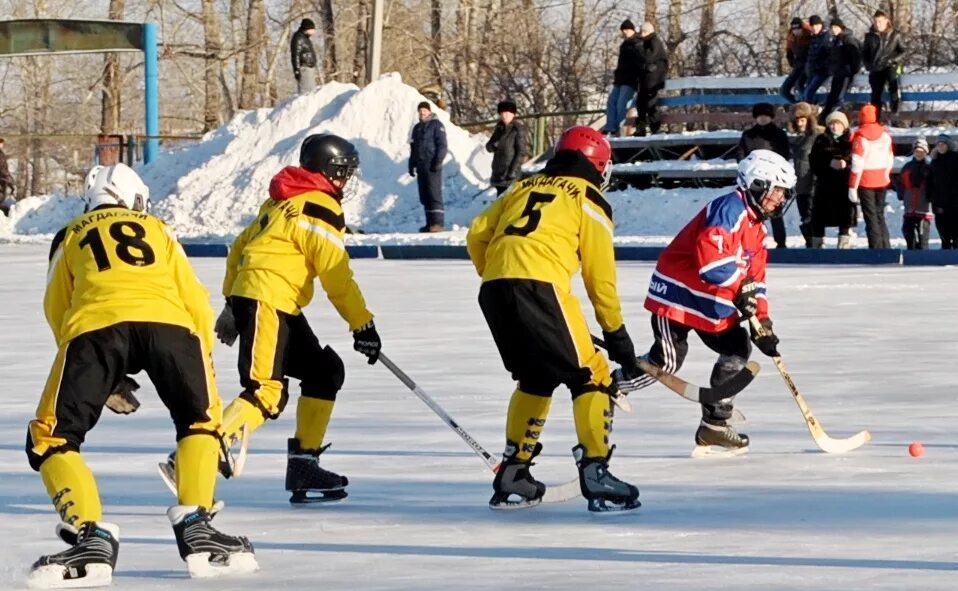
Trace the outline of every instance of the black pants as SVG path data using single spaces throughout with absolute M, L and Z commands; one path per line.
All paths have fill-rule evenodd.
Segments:
M 431 226 L 435 225 L 444 226 L 444 207 L 442 193 L 442 174 L 441 170 L 434 172 L 430 171 L 424 166 L 417 169 L 417 178 L 420 201 L 424 208 L 425 212 L 426 226 Z
M 942 249 L 954 249 L 958 248 L 958 216 L 956 210 L 936 208 L 935 213 L 935 223 L 942 242 Z
M 819 117 L 820 124 L 824 125 L 827 115 L 843 106 L 845 95 L 852 81 L 852 77 L 838 74 L 832 76 L 831 86 L 824 105 Z
M 870 103 L 877 107 L 880 116 L 882 108 L 882 95 L 887 84 L 890 97 L 890 109 L 893 113 L 897 113 L 899 109 L 901 101 L 900 83 L 897 67 L 890 67 L 869 73 L 869 83 L 871 87 L 871 92 Z
M 811 219 L 812 219 L 812 194 L 800 194 L 796 196 L 796 203 L 800 219 L 800 230 L 805 241 L 806 248 L 811 247 L 812 227 Z
M 890 240 L 889 233 L 885 219 L 886 189 L 870 189 L 859 187 L 858 193 L 866 228 L 868 247 L 872 249 L 890 248 Z
M 650 133 L 657 134 L 661 127 L 661 118 L 658 108 L 658 93 L 662 89 L 662 85 L 648 86 L 643 86 L 640 79 L 640 81 L 635 100 L 637 111 L 636 127 L 642 131 L 646 125 L 648 125 Z
M 787 237 L 785 223 L 783 217 L 778 217 L 774 218 L 771 218 L 770 222 L 772 230 L 772 236 L 777 246 L 782 248 L 786 247 L 786 239 Z
M 741 325 L 737 324 L 722 332 L 716 333 L 695 330 L 701 341 L 710 349 L 719 354 L 710 378 L 710 386 L 716 387 L 729 379 L 744 367 L 751 353 L 751 344 L 748 331 Z M 688 335 L 693 329 L 660 316 L 652 314 L 651 320 L 654 342 L 648 354 L 649 361 L 670 373 L 676 373 L 681 367 L 688 353 Z M 714 404 L 702 404 L 702 418 L 711 421 L 724 421 L 732 417 L 733 397 Z
M 495 188 L 497 197 L 502 195 L 508 189 L 510 185 L 497 185 L 493 188 Z
M 909 250 L 927 250 L 929 241 L 930 221 L 922 217 L 905 215 L 903 218 L 902 232 Z

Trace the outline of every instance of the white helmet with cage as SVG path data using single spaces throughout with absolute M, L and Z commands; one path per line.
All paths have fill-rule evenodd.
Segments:
M 793 164 L 780 155 L 770 150 L 759 149 L 753 151 L 739 163 L 737 181 L 738 185 L 745 193 L 749 204 L 760 217 L 779 217 L 783 215 L 791 201 L 792 191 L 797 181 Z M 784 202 L 774 212 L 765 212 L 762 203 L 769 191 L 776 187 L 784 189 L 786 197 Z
M 118 163 L 111 166 L 94 166 L 86 176 L 84 197 L 87 204 L 87 209 L 91 210 L 102 205 L 120 205 L 136 211 L 147 211 L 149 203 L 149 188 L 132 168 L 122 163 Z

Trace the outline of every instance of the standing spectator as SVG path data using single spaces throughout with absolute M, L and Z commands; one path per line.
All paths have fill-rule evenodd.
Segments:
M 800 97 L 804 97 L 804 91 L 807 78 L 805 72 L 810 40 L 811 27 L 798 16 L 792 19 L 786 42 L 786 58 L 791 70 L 780 88 L 780 95 L 791 104 L 797 102 L 793 90 L 797 90 Z
M 929 233 L 931 221 L 934 217 L 927 193 L 927 179 L 930 168 L 929 149 L 927 141 L 923 138 L 918 138 L 913 145 L 913 155 L 912 160 L 905 164 L 901 171 L 898 185 L 896 189 L 898 197 L 903 203 L 903 215 L 902 232 L 909 250 L 928 250 Z
M 317 59 L 314 47 L 310 39 L 316 32 L 315 24 L 311 19 L 305 18 L 301 21 L 299 29 L 293 33 L 291 40 L 291 60 L 293 73 L 297 83 L 297 93 L 302 95 L 316 89 L 316 77 Z
M 3 202 L 8 193 L 14 192 L 14 181 L 10 173 L 7 158 L 5 151 L 5 140 L 0 137 L 0 202 Z
M 817 137 L 825 130 L 816 124 L 816 108 L 805 101 L 794 104 L 791 110 L 790 124 L 791 130 L 794 134 L 790 139 L 790 144 L 797 181 L 795 187 L 796 199 L 800 220 L 800 229 L 805 241 L 806 248 L 812 247 L 812 227 L 811 223 L 812 209 L 812 194 L 814 186 L 814 176 L 810 163 L 810 153 Z
M 953 249 L 958 248 L 958 146 L 956 142 L 952 142 L 949 136 L 942 134 L 936 140 L 935 154 L 931 163 L 926 187 L 928 199 L 932 203 L 935 216 L 936 226 L 942 242 L 942 249 Z
M 635 95 L 642 66 L 642 55 L 640 47 L 641 39 L 637 36 L 634 23 L 628 18 L 620 26 L 620 32 L 623 39 L 619 49 L 617 65 L 613 73 L 613 85 L 607 100 L 606 122 L 602 132 L 609 135 L 615 135 L 619 134 L 619 128 L 626 116 L 628 104 Z
M 848 182 L 848 200 L 854 204 L 860 204 L 865 223 L 869 248 L 890 248 L 890 239 L 885 219 L 886 191 L 891 182 L 890 175 L 894 163 L 893 142 L 886 129 L 877 122 L 878 111 L 874 105 L 866 104 L 859 112 L 859 127 L 852 136 L 852 156 L 851 171 Z
M 442 178 L 441 167 L 447 153 L 447 144 L 444 126 L 432 112 L 429 102 L 424 101 L 417 104 L 419 122 L 414 126 L 412 133 L 411 150 L 409 165 L 409 175 L 417 177 L 420 202 L 424 206 L 426 223 L 419 232 L 441 232 L 444 228 L 444 209 L 442 193 Z
M 814 192 L 811 211 L 812 223 L 812 248 L 822 248 L 824 244 L 825 228 L 838 226 L 838 249 L 849 248 L 849 232 L 851 227 L 855 225 L 856 208 L 848 199 L 847 190 L 851 159 L 851 141 L 848 118 L 840 111 L 835 111 L 826 117 L 826 131 L 815 138 L 809 158 L 811 170 L 815 178 Z
M 651 23 L 646 22 L 641 25 L 639 36 L 641 40 L 641 67 L 638 81 L 636 102 L 637 114 L 635 136 L 646 136 L 646 125 L 652 134 L 657 134 L 661 127 L 661 120 L 657 107 L 658 93 L 664 88 L 668 66 L 668 53 L 663 43 L 655 32 L 654 27 Z
M 752 115 L 755 120 L 755 125 L 744 131 L 741 137 L 737 151 L 737 159 L 740 163 L 753 151 L 759 149 L 770 150 L 780 155 L 787 160 L 791 158 L 791 149 L 788 137 L 785 131 L 774 123 L 775 107 L 769 103 L 759 103 L 753 106 Z M 772 234 L 778 248 L 786 248 L 786 231 L 783 216 L 771 217 Z
M 806 66 L 806 76 L 805 101 L 813 104 L 817 104 L 815 96 L 818 90 L 830 76 L 830 48 L 832 39 L 829 31 L 825 29 L 823 19 L 818 15 L 813 15 L 808 18 L 811 31 Z
M 493 152 L 492 171 L 490 183 L 497 190 L 497 196 L 506 191 L 511 184 L 521 176 L 521 166 L 529 156 L 529 141 L 526 127 L 516 118 L 517 108 L 515 103 L 511 100 L 505 100 L 496 105 L 500 120 L 496 125 L 491 137 L 485 147 L 488 152 Z
M 876 107 L 880 114 L 882 106 L 882 94 L 887 83 L 890 98 L 890 111 L 897 114 L 901 104 L 900 77 L 902 72 L 901 57 L 906 52 L 898 33 L 892 28 L 887 12 L 878 9 L 873 15 L 873 26 L 865 36 L 863 51 L 864 64 L 869 73 L 869 81 L 871 88 L 870 103 Z
M 830 26 L 832 37 L 830 52 L 830 70 L 832 77 L 830 90 L 820 116 L 822 123 L 829 113 L 843 106 L 845 95 L 855 76 L 861 68 L 862 58 L 860 43 L 845 26 L 842 20 L 836 17 L 831 21 Z

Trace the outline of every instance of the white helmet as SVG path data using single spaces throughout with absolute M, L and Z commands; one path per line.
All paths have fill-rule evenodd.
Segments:
M 149 197 L 149 188 L 134 170 L 121 162 L 111 166 L 94 166 L 87 175 L 85 184 L 86 188 L 84 197 L 87 204 L 87 209 L 91 210 L 102 205 L 120 205 L 136 211 L 144 211 L 148 209 Z
M 783 215 L 790 204 L 792 196 L 792 192 L 797 180 L 792 163 L 780 155 L 770 150 L 759 149 L 753 151 L 739 163 L 737 181 L 738 185 L 745 193 L 749 204 L 760 217 L 779 217 Z M 785 188 L 786 198 L 782 205 L 770 213 L 763 211 L 762 202 L 769 191 L 776 187 Z

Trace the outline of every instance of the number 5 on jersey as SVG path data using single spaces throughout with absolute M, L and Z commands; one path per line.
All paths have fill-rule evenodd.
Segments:
M 505 228 L 504 233 L 508 235 L 522 236 L 526 236 L 535 230 L 538 226 L 541 220 L 542 214 L 537 206 L 551 203 L 557 196 L 552 194 L 537 192 L 531 192 L 528 198 L 521 217 L 529 219 L 523 226 L 518 226 L 513 224 Z

